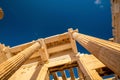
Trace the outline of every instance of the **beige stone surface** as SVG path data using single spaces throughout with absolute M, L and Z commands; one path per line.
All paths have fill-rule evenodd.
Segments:
M 112 41 L 119 43 L 120 43 L 120 0 L 111 0 L 111 4 L 112 4 L 111 8 L 112 14 L 112 27 L 113 27 L 112 31 L 114 40 Z
M 1 44 L 0 45 L 0 63 L 1 63 L 7 60 L 7 57 L 4 51 L 4 49 L 7 47 L 5 45 Z
M 21 66 L 20 69 L 19 69 L 12 75 L 14 76 L 10 76 L 12 77 L 8 79 L 11 80 L 29 80 L 33 77 L 32 76 L 36 70 L 38 63 L 39 62 L 34 62 L 36 63 L 33 63 Z

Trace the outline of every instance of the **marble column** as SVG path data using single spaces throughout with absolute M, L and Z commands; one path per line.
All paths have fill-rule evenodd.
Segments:
M 8 79 L 15 71 L 19 69 L 20 65 L 21 67 L 23 63 L 32 55 L 34 51 L 40 48 L 41 46 L 39 42 L 34 43 L 32 46 L 31 46 L 22 51 L 16 55 L 11 58 L 10 58 L 6 61 L 0 64 L 0 80 L 8 80 Z
M 109 68 L 116 74 L 120 76 L 120 44 L 116 43 L 101 39 L 90 36 L 75 32 L 73 32 L 72 35 L 73 38 L 85 48 L 97 58 Z

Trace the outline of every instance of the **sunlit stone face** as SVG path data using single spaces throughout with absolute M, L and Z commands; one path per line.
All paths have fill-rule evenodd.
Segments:
M 1 7 L 0 10 L 0 20 L 3 19 L 4 15 L 4 13 Z

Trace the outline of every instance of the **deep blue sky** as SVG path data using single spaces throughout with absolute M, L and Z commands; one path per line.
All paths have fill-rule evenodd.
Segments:
M 90 35 L 105 39 L 112 37 L 112 33 L 111 20 L 111 13 L 110 6 L 111 8 L 110 0 L 0 0 L 0 7 L 2 7 L 4 11 L 5 15 L 3 20 L 0 20 L 0 41 L 1 43 L 5 43 L 7 45 L 13 46 L 41 38 L 47 37 L 53 35 L 62 33 L 67 31 L 67 29 L 71 27 L 75 29 L 78 28 L 79 30 L 79 32 Z

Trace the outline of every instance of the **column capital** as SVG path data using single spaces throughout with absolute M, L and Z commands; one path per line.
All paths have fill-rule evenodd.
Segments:
M 68 31 L 68 32 L 72 33 L 77 32 L 79 32 L 78 29 L 73 30 L 73 28 L 69 28 Z

